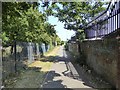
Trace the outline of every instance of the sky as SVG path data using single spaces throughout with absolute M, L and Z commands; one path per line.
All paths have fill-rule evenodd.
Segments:
M 52 25 L 56 25 L 55 28 L 56 31 L 58 36 L 62 39 L 60 40 L 67 41 L 67 39 L 70 39 L 72 35 L 73 36 L 75 33 L 75 32 L 71 30 L 64 29 L 64 23 L 61 22 L 57 20 L 59 19 L 53 16 L 49 16 L 48 18 L 48 22 L 52 24 Z
M 55 28 L 56 31 L 58 36 L 62 39 L 60 40 L 67 41 L 67 39 L 70 39 L 72 35 L 73 37 L 75 33 L 75 32 L 71 30 L 64 29 L 64 23 L 63 23 L 59 21 L 58 22 L 58 18 L 53 16 L 49 16 L 48 18 L 48 22 L 52 24 L 52 25 L 56 25 Z M 42 11 L 43 13 L 43 9 L 40 5 L 39 7 L 39 11 Z M 41 6 L 41 4 L 43 2 L 39 2 Z
M 67 41 L 67 39 L 70 39 L 72 35 L 73 37 L 75 34 L 75 32 L 71 30 L 68 30 L 64 29 L 64 23 L 63 23 L 57 20 L 59 19 L 53 16 L 49 16 L 48 18 L 48 22 L 52 24 L 52 25 L 56 25 L 55 28 L 56 32 L 57 30 L 57 35 L 62 39 L 60 40 Z M 39 11 L 45 12 L 44 11 L 43 9 L 40 5 L 39 7 Z M 41 6 L 42 2 L 38 0 Z M 62 7 L 62 6 L 58 4 L 61 9 Z M 105 7 L 107 7 L 106 5 Z M 105 1 L 106 1 L 107 0 L 105 0 Z

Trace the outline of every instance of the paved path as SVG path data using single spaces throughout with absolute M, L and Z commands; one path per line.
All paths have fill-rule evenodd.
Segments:
M 49 73 L 47 74 L 42 86 L 44 88 L 91 88 L 85 85 L 84 86 L 84 82 L 81 81 L 73 78 L 72 76 L 71 69 L 70 71 L 68 66 L 67 66 L 69 63 L 72 64 L 69 60 L 67 56 L 65 50 L 64 52 L 64 47 L 63 49 L 62 45 L 58 51 L 57 55 L 55 59 L 55 61 L 51 68 Z

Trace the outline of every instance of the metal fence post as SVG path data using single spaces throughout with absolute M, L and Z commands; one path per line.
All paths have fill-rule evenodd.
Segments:
M 16 44 L 16 40 L 14 40 L 14 55 L 15 63 L 14 61 L 15 69 L 15 74 L 17 71 L 17 62 L 16 51 L 17 53 Z

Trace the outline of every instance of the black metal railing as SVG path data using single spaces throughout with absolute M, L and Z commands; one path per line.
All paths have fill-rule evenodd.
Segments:
M 85 29 L 86 39 L 97 38 L 101 38 L 112 33 L 116 31 L 120 28 L 120 0 L 119 0 L 115 2 L 113 2 L 113 0 L 109 3 L 109 4 L 107 9 L 101 14 L 93 20 L 87 24 L 87 27 Z

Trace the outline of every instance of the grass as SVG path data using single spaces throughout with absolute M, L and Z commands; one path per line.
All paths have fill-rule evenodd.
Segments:
M 52 64 L 52 62 L 44 62 L 40 61 L 36 61 L 34 62 L 27 67 L 37 67 L 42 69 L 40 71 L 46 72 L 49 71 L 50 68 Z
M 9 83 L 8 88 L 39 88 L 42 83 L 44 76 L 46 73 L 47 72 L 41 72 L 40 70 L 40 72 L 33 70 L 29 70 L 25 71 L 19 75 L 20 76 L 15 79 L 13 79 L 15 80 L 11 82 L 14 82 L 10 85 Z
M 48 51 L 50 52 L 45 53 L 46 58 L 47 57 L 51 56 L 55 56 L 57 51 L 59 50 L 59 46 L 56 47 L 52 50 Z
M 9 88 L 39 88 L 43 81 L 44 77 L 49 69 L 50 67 L 50 63 L 47 63 L 39 61 L 36 61 L 31 64 L 27 66 L 26 70 L 21 71 L 19 75 L 18 73 L 18 77 L 17 75 L 14 77 L 10 78 L 6 80 L 6 87 Z
M 49 56 L 55 56 L 57 51 L 59 50 L 59 47 L 55 47 L 54 49 L 45 54 L 45 59 L 44 57 L 39 59 L 28 65 L 27 66 L 26 70 L 21 71 L 20 74 L 13 76 L 15 77 L 10 78 L 5 81 L 6 85 L 5 87 L 10 88 L 40 88 L 41 85 L 43 81 L 45 76 L 50 69 L 52 65 L 53 62 L 49 62 L 49 60 L 45 61 L 47 56 L 47 59 L 50 59 Z

